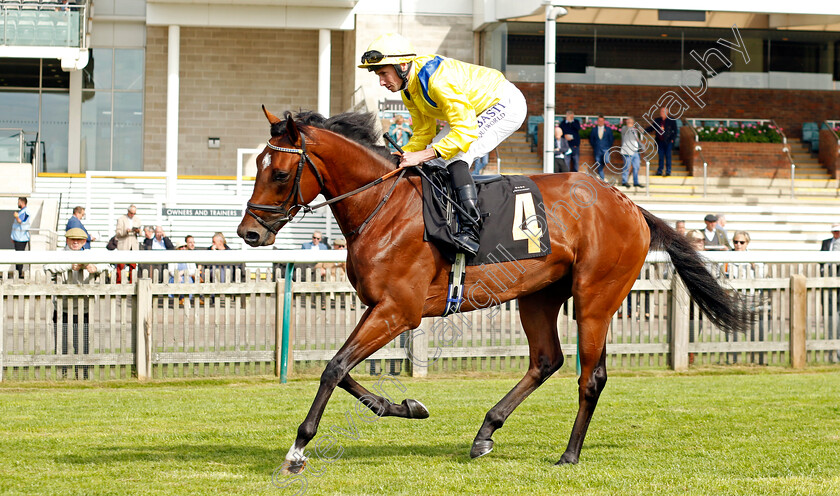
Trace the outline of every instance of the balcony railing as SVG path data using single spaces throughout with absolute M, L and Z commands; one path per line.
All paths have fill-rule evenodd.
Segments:
M 35 0 L 0 0 L 0 46 L 66 47 L 84 48 L 86 29 L 87 2 L 80 3 L 42 2 Z

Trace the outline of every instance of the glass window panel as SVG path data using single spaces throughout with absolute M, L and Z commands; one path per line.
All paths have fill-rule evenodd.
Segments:
M 43 59 L 43 66 L 42 83 L 44 88 L 54 88 L 69 89 L 69 83 L 70 73 L 66 72 L 61 69 L 61 64 L 59 59 Z
M 107 49 L 97 48 L 91 50 L 88 64 L 83 71 L 83 88 L 88 89 L 111 89 L 112 63 L 113 49 Z
M 143 104 L 142 93 L 136 92 L 114 93 L 114 131 L 113 164 L 112 170 L 143 170 L 143 149 L 142 145 L 143 133 Z
M 40 59 L 4 58 L 0 57 L 0 87 L 39 88 L 40 66 Z
M 41 133 L 40 138 L 42 149 L 43 166 L 42 171 L 47 172 L 68 172 L 68 140 L 69 118 L 69 92 L 50 91 L 42 93 L 41 126 Z
M 143 90 L 144 56 L 144 51 L 135 49 L 116 49 L 114 57 L 115 70 L 114 73 L 114 88 L 118 89 L 139 90 Z
M 827 72 L 827 64 L 823 59 L 823 48 L 821 44 L 815 43 L 771 40 L 768 71 L 810 73 L 814 73 Z
M 96 92 L 84 91 L 82 95 L 81 151 L 81 171 L 92 170 L 110 170 L 111 128 L 111 92 L 100 91 Z

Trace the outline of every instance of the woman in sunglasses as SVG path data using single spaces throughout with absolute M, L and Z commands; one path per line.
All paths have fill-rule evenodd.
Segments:
M 394 92 L 401 92 L 403 101 L 411 116 L 415 132 L 405 147 L 400 166 L 414 166 L 438 158 L 446 164 L 459 202 L 471 218 L 460 220 L 461 229 L 454 237 L 461 249 L 473 255 L 477 254 L 481 219 L 475 185 L 469 171 L 469 164 L 491 151 L 522 125 L 527 111 L 525 99 L 521 92 L 498 71 L 434 54 L 419 55 L 409 41 L 397 34 L 384 34 L 372 42 L 362 56 L 360 68 L 366 68 L 378 76 L 380 85 Z M 436 135 L 436 120 L 446 121 L 447 125 Z

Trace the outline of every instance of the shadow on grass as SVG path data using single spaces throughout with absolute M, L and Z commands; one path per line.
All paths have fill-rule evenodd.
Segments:
M 282 463 L 287 449 L 250 446 L 215 444 L 181 444 L 172 446 L 153 445 L 97 448 L 92 454 L 78 455 L 73 454 L 58 456 L 53 459 L 58 463 L 76 465 L 106 465 L 140 463 L 173 463 L 178 464 L 211 463 L 244 468 L 257 473 L 270 473 Z M 368 459 L 379 463 L 383 458 L 422 457 L 438 458 L 461 463 L 469 462 L 469 443 L 453 443 L 431 444 L 411 443 L 395 445 L 364 445 L 346 446 L 339 442 L 344 451 L 340 458 L 347 460 L 357 460 L 366 464 Z M 314 453 L 315 440 L 308 449 L 313 463 L 317 462 L 318 457 Z M 330 453 L 334 453 L 335 446 Z

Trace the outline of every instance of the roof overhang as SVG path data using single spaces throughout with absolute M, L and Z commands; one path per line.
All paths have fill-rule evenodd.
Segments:
M 249 0 L 245 1 L 227 0 L 148 0 L 146 6 L 146 25 L 171 25 L 203 27 L 256 28 L 350 30 L 354 28 L 354 19 L 353 8 L 358 0 Z

